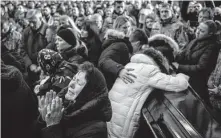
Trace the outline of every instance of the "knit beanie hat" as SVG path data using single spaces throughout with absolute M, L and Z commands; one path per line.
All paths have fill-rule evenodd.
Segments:
M 72 46 L 76 46 L 77 42 L 77 36 L 73 31 L 71 28 L 64 27 L 60 27 L 57 32 L 57 35 L 60 37 L 65 41 Z

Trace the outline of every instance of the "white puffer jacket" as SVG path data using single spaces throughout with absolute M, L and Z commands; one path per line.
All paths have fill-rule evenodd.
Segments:
M 137 54 L 131 57 L 131 62 L 126 65 L 125 68 L 131 68 L 135 69 L 131 73 L 137 76 L 134 83 L 130 84 L 125 84 L 121 78 L 117 78 L 114 85 L 109 93 L 109 99 L 111 100 L 112 110 L 112 119 L 107 124 L 108 128 L 109 138 L 133 138 L 134 135 L 139 126 L 139 121 L 140 117 L 141 109 L 146 99 L 151 92 L 155 88 L 162 89 L 164 90 L 178 92 L 187 89 L 188 85 L 188 77 L 183 74 L 178 74 L 174 77 L 170 75 L 167 75 L 161 72 L 159 68 L 155 62 L 152 58 L 144 54 Z

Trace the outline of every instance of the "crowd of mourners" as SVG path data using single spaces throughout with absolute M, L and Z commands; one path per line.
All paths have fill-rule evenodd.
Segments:
M 129 138 L 136 137 L 136 132 L 139 126 L 140 112 L 143 105 L 149 94 L 155 89 L 170 91 L 177 93 L 183 91 L 191 86 L 195 91 L 209 107 L 219 115 L 221 114 L 221 6 L 211 0 L 206 2 L 198 1 L 142 1 L 138 0 L 132 1 L 95 1 L 1 1 L 1 70 L 2 120 L 2 137 L 9 138 L 17 137 L 26 138 L 103 138 L 107 137 L 114 138 Z

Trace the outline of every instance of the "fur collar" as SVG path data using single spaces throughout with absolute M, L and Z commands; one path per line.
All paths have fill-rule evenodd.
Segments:
M 149 43 L 156 40 L 163 40 L 170 45 L 170 46 L 173 50 L 174 57 L 178 54 L 179 50 L 179 46 L 172 38 L 167 36 L 163 34 L 157 34 L 155 35 L 154 35 L 148 39 L 148 41 Z
M 125 34 L 122 32 L 112 29 L 108 29 L 105 34 L 104 39 L 114 38 L 112 37 L 119 39 L 124 39 L 125 38 Z
M 131 62 L 134 63 L 142 63 L 152 65 L 159 67 L 160 70 L 164 73 L 168 74 L 169 72 L 169 64 L 167 59 L 158 51 L 153 48 L 148 48 L 146 49 L 140 53 L 138 53 L 136 54 L 131 57 Z

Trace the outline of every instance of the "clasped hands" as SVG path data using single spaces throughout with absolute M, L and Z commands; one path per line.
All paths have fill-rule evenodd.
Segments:
M 63 114 L 64 109 L 62 103 L 62 99 L 58 97 L 56 97 L 56 93 L 55 92 L 51 90 L 50 92 L 47 92 L 45 96 L 38 96 L 39 108 L 38 108 L 40 113 L 43 120 L 44 121 L 46 122 L 47 126 L 48 127 L 54 125 L 59 124 Z

